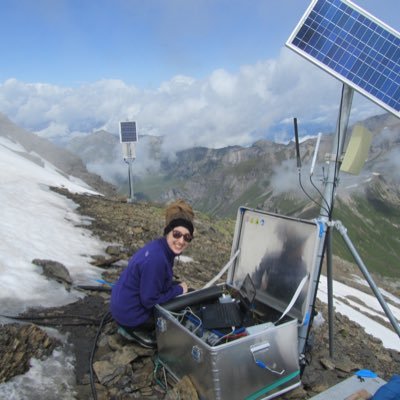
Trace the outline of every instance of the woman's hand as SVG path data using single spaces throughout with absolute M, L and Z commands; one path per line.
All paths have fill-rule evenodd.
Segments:
M 179 285 L 181 286 L 183 290 L 183 294 L 187 293 L 188 291 L 188 287 L 186 283 L 187 282 L 181 282 Z

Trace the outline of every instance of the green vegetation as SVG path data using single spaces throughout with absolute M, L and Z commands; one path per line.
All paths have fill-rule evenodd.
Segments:
M 174 187 L 178 187 L 180 183 L 177 179 L 172 179 L 165 176 L 156 175 L 154 176 L 148 176 L 143 180 L 135 182 L 133 188 L 135 194 L 140 194 L 144 193 L 144 197 L 149 200 L 154 200 L 158 199 L 163 192 L 169 188 Z
M 363 261 L 370 271 L 373 271 L 385 276 L 399 278 L 400 276 L 400 243 L 398 223 L 394 223 L 400 221 L 400 210 L 385 203 L 385 208 L 376 208 L 376 204 L 372 203 L 361 197 L 356 197 L 351 207 L 344 202 L 338 201 L 334 211 L 334 220 L 340 220 L 347 229 L 347 233 Z M 354 262 L 353 257 L 343 240 L 339 232 L 334 229 L 334 237 L 333 248 L 334 253 L 341 257 L 350 261 Z
M 260 158 L 252 158 L 250 159 L 242 162 L 233 166 L 229 166 L 224 168 L 224 173 L 227 175 L 232 175 L 238 177 L 243 176 L 247 176 L 255 171 L 259 170 L 261 165 L 263 164 L 263 160 L 260 160 Z

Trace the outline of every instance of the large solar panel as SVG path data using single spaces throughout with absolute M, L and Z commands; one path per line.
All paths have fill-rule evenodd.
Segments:
M 137 142 L 138 140 L 136 129 L 136 123 L 133 121 L 129 121 L 131 122 L 125 121 L 127 122 L 120 122 L 120 139 L 121 143 L 128 143 Z
M 348 0 L 313 0 L 306 12 L 287 41 L 287 46 L 381 106 L 398 117 L 400 117 L 400 34 L 396 31 Z

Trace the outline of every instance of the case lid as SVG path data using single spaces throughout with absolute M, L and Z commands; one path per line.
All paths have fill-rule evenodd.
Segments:
M 279 311 L 284 312 L 295 297 L 296 292 L 299 293 L 296 301 L 290 309 L 288 315 L 301 321 L 304 320 L 310 300 L 310 280 L 317 265 L 317 253 L 320 237 L 320 228 L 317 221 L 302 220 L 257 210 L 241 207 L 238 212 L 232 247 L 232 255 L 240 250 L 228 275 L 228 283 L 238 289 L 248 273 L 251 277 L 257 290 L 257 299 Z

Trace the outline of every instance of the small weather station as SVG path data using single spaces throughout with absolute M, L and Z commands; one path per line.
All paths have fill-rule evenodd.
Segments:
M 330 353 L 332 356 L 333 334 L 332 243 L 332 227 L 337 229 L 396 332 L 400 337 L 400 327 L 372 278 L 341 222 L 332 220 L 335 193 L 339 183 L 339 175 L 340 171 L 356 174 L 360 171 L 367 157 L 372 135 L 365 127 L 355 127 L 346 147 L 346 137 L 354 89 L 395 116 L 400 118 L 400 33 L 384 23 L 349 0 L 313 0 L 287 41 L 286 46 L 334 77 L 343 83 L 336 129 L 332 143 L 332 151 L 328 156 L 329 168 L 323 180 L 324 189 L 319 218 L 325 225 L 323 239 L 320 243 L 319 256 L 322 260 L 325 250 L 327 257 L 327 264 L 329 336 Z M 313 278 L 315 297 L 319 279 L 321 266 Z M 310 326 L 301 328 L 301 335 L 307 338 Z
M 119 129 L 120 135 L 120 141 L 122 145 L 122 149 L 124 161 L 128 164 L 128 173 L 129 191 L 129 195 L 128 202 L 131 203 L 134 201 L 133 182 L 133 170 L 132 166 L 134 161 L 136 157 L 136 150 L 135 146 L 138 141 L 138 137 L 136 129 L 136 122 L 132 121 L 125 121 L 120 123 Z

